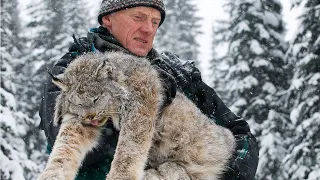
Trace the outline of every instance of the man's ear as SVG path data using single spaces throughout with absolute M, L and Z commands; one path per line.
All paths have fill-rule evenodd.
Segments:
M 112 23 L 111 17 L 112 19 L 111 15 L 112 16 L 111 14 L 107 15 L 106 15 L 102 17 L 103 27 L 107 28 L 110 32 L 111 29 Z

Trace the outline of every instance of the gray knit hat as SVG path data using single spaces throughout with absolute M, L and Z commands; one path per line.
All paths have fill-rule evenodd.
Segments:
M 163 1 L 164 0 L 103 0 L 101 4 L 101 5 L 98 17 L 98 21 L 102 26 L 102 17 L 106 15 L 110 14 L 114 12 L 128 8 L 136 7 L 140 6 L 151 7 L 156 9 L 160 11 L 161 15 L 161 20 L 159 26 L 162 24 L 165 18 L 165 7 Z

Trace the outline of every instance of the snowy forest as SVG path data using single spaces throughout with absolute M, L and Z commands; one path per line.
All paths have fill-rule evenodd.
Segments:
M 283 17 L 283 5 L 281 0 L 224 0 L 224 10 L 228 15 L 227 19 L 214 22 L 212 26 L 213 37 L 207 37 L 211 43 L 212 53 L 210 59 L 210 83 L 230 109 L 248 122 L 251 130 L 259 142 L 259 163 L 255 179 L 264 180 L 320 180 L 320 174 L 320 0 L 291 0 L 291 8 L 298 8 L 302 10 L 297 20 L 298 24 L 293 38 L 289 41 L 284 40 L 287 31 Z M 90 1 L 78 0 L 35 0 L 31 1 L 19 0 L 1 0 L 1 68 L 0 145 L 0 180 L 34 180 L 44 168 L 48 157 L 44 132 L 39 129 L 40 118 L 38 114 L 43 86 L 47 76 L 46 69 L 65 54 L 72 41 L 72 33 L 77 37 L 86 36 L 87 28 L 98 26 L 97 16 L 101 0 Z M 170 51 L 179 55 L 181 59 L 194 60 L 197 64 L 201 63 L 199 56 L 200 45 L 196 38 L 201 32 L 201 17 L 197 16 L 196 0 L 165 0 L 167 16 L 164 24 L 159 28 L 154 47 L 160 51 Z M 220 52 L 221 47 L 226 47 L 225 53 Z

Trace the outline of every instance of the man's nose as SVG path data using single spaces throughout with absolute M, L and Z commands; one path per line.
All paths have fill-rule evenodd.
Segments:
M 153 26 L 152 22 L 147 22 L 143 23 L 143 24 L 141 28 L 142 31 L 148 33 L 152 33 L 154 29 Z

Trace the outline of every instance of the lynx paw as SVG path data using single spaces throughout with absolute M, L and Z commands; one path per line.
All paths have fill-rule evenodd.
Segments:
M 186 171 L 183 167 L 178 164 L 174 162 L 166 162 L 162 164 L 161 164 L 158 169 L 158 173 L 159 173 L 165 178 L 163 179 L 170 180 L 190 180 L 190 178 Z
M 157 170 L 153 169 L 150 169 L 146 170 L 144 175 L 143 180 L 164 180 L 158 172 Z
M 64 180 L 66 179 L 63 174 L 63 171 L 60 171 L 58 170 L 54 172 L 50 171 L 51 172 L 44 172 L 39 176 L 37 180 Z
M 190 180 L 190 178 L 185 169 L 179 165 L 173 162 L 165 162 L 158 167 L 158 170 L 153 169 L 149 169 L 145 171 L 145 174 L 143 180 Z

